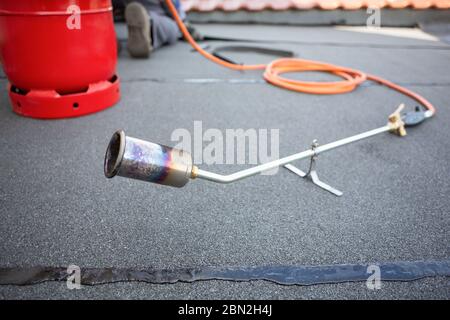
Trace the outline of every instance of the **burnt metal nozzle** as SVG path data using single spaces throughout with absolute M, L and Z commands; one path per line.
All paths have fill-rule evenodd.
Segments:
M 119 130 L 113 134 L 107 149 L 104 162 L 104 172 L 106 177 L 111 178 L 116 175 L 175 187 L 182 187 L 188 182 L 192 175 L 192 157 L 188 152 L 126 136 L 123 130 Z

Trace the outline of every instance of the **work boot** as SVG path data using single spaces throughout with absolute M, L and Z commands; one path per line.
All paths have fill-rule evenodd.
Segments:
M 125 13 L 125 19 L 127 24 L 128 30 L 128 39 L 127 46 L 129 53 L 132 57 L 141 58 L 147 58 L 152 50 L 152 46 L 150 26 L 151 23 L 149 15 L 147 11 L 143 5 L 137 2 L 132 2 L 126 6 Z

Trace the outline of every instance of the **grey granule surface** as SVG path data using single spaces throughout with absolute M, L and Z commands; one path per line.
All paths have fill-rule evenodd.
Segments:
M 288 91 L 263 83 L 260 71 L 242 73 L 222 68 L 207 61 L 181 42 L 154 52 L 149 60 L 131 60 L 124 49 L 120 54 L 118 72 L 121 78 L 122 100 L 113 108 L 85 117 L 53 121 L 35 120 L 17 116 L 11 111 L 6 90 L 0 90 L 0 266 L 66 265 L 73 264 L 88 267 L 144 267 L 167 268 L 205 266 L 311 265 L 395 261 L 440 260 L 449 259 L 450 155 L 450 47 L 439 42 L 339 31 L 328 28 L 310 28 L 271 26 L 216 26 L 200 26 L 200 31 L 221 35 L 273 39 L 280 35 L 291 42 L 265 45 L 295 50 L 300 57 L 352 67 L 387 78 L 425 95 L 438 109 L 436 117 L 411 130 L 403 139 L 388 133 L 321 155 L 317 163 L 321 178 L 345 193 L 341 198 L 332 196 L 284 169 L 272 176 L 257 176 L 229 185 L 221 185 L 199 180 L 177 189 L 122 178 L 106 179 L 103 174 L 103 156 L 111 134 L 120 127 L 129 135 L 169 145 L 171 134 L 176 128 L 185 128 L 192 132 L 194 120 L 201 120 L 204 128 L 280 129 L 280 156 L 307 149 L 313 139 L 326 143 L 384 125 L 389 114 L 403 101 L 411 109 L 416 103 L 382 86 L 366 84 L 349 94 L 326 96 L 308 95 Z M 0 298 L 261 298 L 265 299 L 336 298 L 450 298 L 449 278 L 437 277 L 408 282 L 384 282 L 381 290 L 368 290 L 364 283 L 346 283 L 305 287 L 277 285 L 263 281 L 243 282 L 209 281 L 163 285 L 139 283 L 116 283 L 68 291 L 64 283 L 47 283 L 26 287 L 0 286 Z M 239 165 L 210 165 L 203 168 L 229 174 L 246 166 Z M 274 59 L 256 55 L 233 55 L 244 61 L 266 62 Z M 307 74 L 304 79 L 328 79 L 332 77 Z M 305 170 L 309 162 L 301 161 L 295 164 Z M 312 41 L 316 44 L 295 43 L 291 41 Z M 4 88 L 7 82 L 3 77 L 0 84 Z

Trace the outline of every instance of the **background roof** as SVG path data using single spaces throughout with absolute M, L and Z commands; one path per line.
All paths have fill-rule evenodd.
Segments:
M 204 12 L 218 10 L 228 11 L 247 10 L 251 11 L 272 10 L 279 10 L 298 9 L 302 10 L 313 9 L 332 10 L 336 9 L 353 10 L 370 7 L 375 8 L 386 8 L 401 9 L 405 8 L 422 9 L 434 8 L 441 9 L 450 9 L 450 0 L 275 0 L 185 0 L 181 0 L 184 8 L 188 11 L 200 11 Z

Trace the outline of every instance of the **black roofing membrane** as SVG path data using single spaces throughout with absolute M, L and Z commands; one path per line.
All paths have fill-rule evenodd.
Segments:
M 127 282 L 134 281 L 158 284 L 212 280 L 243 281 L 264 280 L 283 285 L 313 285 L 329 283 L 336 283 L 366 281 L 373 272 L 372 266 L 380 267 L 380 281 L 411 281 L 429 277 L 450 276 L 450 261 L 418 261 L 416 262 L 395 262 L 379 264 L 350 264 L 315 266 L 264 266 L 254 267 L 250 266 L 236 267 L 202 267 L 166 269 L 101 268 L 80 268 L 81 285 L 95 285 L 119 282 Z M 22 267 L 0 268 L 0 285 L 31 285 L 49 281 L 66 281 L 71 274 L 66 267 L 56 267 L 37 266 L 33 267 Z

